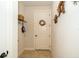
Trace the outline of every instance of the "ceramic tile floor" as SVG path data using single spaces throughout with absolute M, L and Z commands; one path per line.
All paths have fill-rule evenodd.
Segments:
M 48 50 L 34 50 L 36 51 L 30 50 L 26 50 L 18 57 L 21 58 L 51 58 L 51 52 Z

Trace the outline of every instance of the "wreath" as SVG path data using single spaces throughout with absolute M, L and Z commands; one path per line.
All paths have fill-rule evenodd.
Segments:
M 42 27 L 43 26 L 47 23 L 43 20 L 40 20 L 39 23 Z

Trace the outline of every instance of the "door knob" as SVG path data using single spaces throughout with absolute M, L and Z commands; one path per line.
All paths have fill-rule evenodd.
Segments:
M 4 58 L 7 57 L 8 53 L 8 51 L 4 52 L 0 55 L 0 58 Z
M 34 36 L 37 37 L 37 35 Z

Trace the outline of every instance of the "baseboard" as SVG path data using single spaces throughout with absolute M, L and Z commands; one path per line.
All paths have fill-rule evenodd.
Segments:
M 23 53 L 24 49 L 18 52 L 18 57 Z
M 26 48 L 23 50 L 36 50 L 33 48 Z

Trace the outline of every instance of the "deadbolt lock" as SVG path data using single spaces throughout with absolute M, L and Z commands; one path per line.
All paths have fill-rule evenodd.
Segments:
M 34 36 L 37 37 L 37 35 Z

